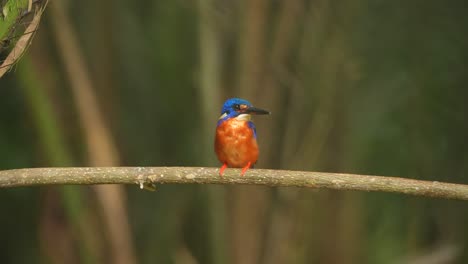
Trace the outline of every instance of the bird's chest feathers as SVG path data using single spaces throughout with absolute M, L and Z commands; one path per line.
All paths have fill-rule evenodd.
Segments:
M 223 122 L 218 126 L 217 131 L 217 136 L 223 138 L 226 143 L 241 143 L 245 141 L 255 140 L 254 130 L 250 124 L 249 126 L 249 121 L 240 120 L 236 119 L 231 119 Z
M 216 130 L 215 150 L 221 162 L 228 164 L 231 167 L 245 167 L 248 163 L 255 164 L 259 153 L 253 124 L 249 121 L 233 119 L 223 121 L 219 124 Z

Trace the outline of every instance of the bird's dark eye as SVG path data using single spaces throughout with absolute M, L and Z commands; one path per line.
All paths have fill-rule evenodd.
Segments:
M 234 104 L 233 107 L 233 109 L 237 111 L 240 110 L 240 105 L 238 104 Z

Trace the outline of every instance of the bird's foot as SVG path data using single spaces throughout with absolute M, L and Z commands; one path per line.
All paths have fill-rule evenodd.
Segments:
M 222 176 L 223 176 L 224 171 L 227 167 L 227 165 L 225 162 L 221 168 L 220 167 L 219 175 Z
M 251 162 L 247 162 L 249 163 L 244 167 L 243 168 L 241 172 L 241 176 L 244 176 L 246 172 L 251 166 Z

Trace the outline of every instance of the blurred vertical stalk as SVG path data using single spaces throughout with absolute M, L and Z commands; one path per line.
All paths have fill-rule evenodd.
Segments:
M 310 3 L 304 10 L 303 26 L 298 40 L 294 63 L 292 67 L 295 72 L 294 79 L 291 79 L 291 87 L 289 91 L 289 107 L 285 117 L 283 126 L 284 132 L 284 141 L 279 152 L 282 168 L 295 169 L 317 168 L 314 160 L 298 151 L 308 143 L 312 136 L 304 132 L 304 128 L 310 121 L 310 116 L 313 112 L 309 107 L 315 99 L 310 95 L 322 87 L 316 85 L 316 80 L 310 77 L 311 73 L 306 71 L 315 68 L 313 63 L 318 64 L 316 57 L 320 52 L 320 41 L 326 28 L 327 21 L 326 17 L 329 13 L 329 2 L 320 0 Z M 299 191 L 299 201 L 295 213 L 297 221 L 295 224 L 290 244 L 297 246 L 289 258 L 296 263 L 316 263 L 310 256 L 320 255 L 321 240 L 320 228 L 327 220 L 324 215 L 323 193 L 314 193 Z M 325 138 L 313 139 L 320 141 Z
M 241 32 L 239 38 L 239 47 L 240 49 L 238 69 L 238 85 L 239 93 L 241 96 L 251 100 L 256 96 L 256 92 L 263 77 L 264 57 L 266 29 L 266 23 L 268 13 L 269 1 L 263 0 L 248 0 L 246 1 L 240 1 L 244 3 L 242 7 L 245 11 L 245 18 L 243 16 Z
M 408 98 L 407 105 L 405 106 L 408 120 L 407 125 L 409 142 L 411 154 L 410 153 L 411 164 L 426 164 L 423 166 L 416 166 L 407 169 L 410 175 L 417 178 L 425 177 L 422 175 L 432 175 L 434 171 L 437 171 L 435 164 L 436 157 L 430 149 L 428 141 L 428 133 L 421 133 L 421 129 L 428 125 L 424 121 L 428 114 L 425 110 L 424 104 L 427 99 L 425 96 L 425 89 L 431 85 L 425 83 L 427 78 L 425 72 L 418 67 L 414 74 L 412 81 L 412 89 Z M 419 251 L 423 248 L 422 237 L 425 228 L 429 228 L 423 224 L 427 222 L 421 223 L 421 219 L 432 217 L 428 215 L 423 215 L 426 201 L 422 200 L 409 200 L 407 208 L 411 208 L 407 213 L 409 219 L 405 228 L 410 231 L 402 242 L 407 244 L 407 252 L 415 252 Z M 422 131 L 431 131 L 434 129 L 428 128 Z
M 221 80 L 220 82 L 221 70 L 220 45 L 221 40 L 218 26 L 218 22 L 215 16 L 216 12 L 215 8 L 216 0 L 198 0 L 199 16 L 199 49 L 200 77 L 199 81 L 200 95 L 200 106 L 202 122 L 201 137 L 203 138 L 202 151 L 202 156 L 205 162 L 210 162 L 208 157 L 213 156 L 213 134 L 219 110 L 220 94 Z M 209 218 L 211 223 L 210 237 L 211 259 L 211 263 L 229 263 L 226 253 L 227 248 L 226 243 L 226 221 L 225 198 L 225 186 L 209 186 L 206 190 L 209 197 L 209 210 L 207 210 L 210 214 Z
M 267 160 L 269 168 L 279 167 L 281 163 L 281 153 L 283 145 L 286 143 L 287 139 L 283 138 L 285 118 L 287 114 L 281 111 L 287 103 L 285 96 L 285 83 L 280 83 L 281 77 L 287 69 L 287 60 L 291 55 L 291 48 L 295 34 L 298 32 L 299 23 L 303 16 L 303 3 L 299 0 L 292 0 L 290 1 L 283 1 L 279 6 L 278 22 L 275 26 L 274 31 L 271 53 L 270 57 L 266 57 L 265 82 L 259 88 L 261 96 L 256 99 L 262 105 L 266 105 L 275 115 L 267 122 L 269 126 L 260 126 L 258 130 L 268 132 L 261 136 L 265 144 L 262 144 L 262 160 Z M 285 243 L 285 241 L 294 241 L 293 233 L 294 223 L 297 219 L 297 199 L 299 192 L 297 189 L 284 188 L 277 188 L 276 193 L 275 200 L 271 203 L 270 214 L 268 218 L 262 262 L 271 264 L 278 263 L 290 263 L 290 255 L 294 252 L 296 243 Z
M 89 161 L 92 166 L 115 166 L 119 164 L 119 159 L 110 132 L 102 115 L 96 98 L 94 92 L 93 86 L 75 36 L 76 35 L 68 18 L 61 1 L 55 1 L 50 4 L 52 21 L 52 25 L 56 40 L 64 62 L 65 68 L 71 84 L 72 90 L 80 118 L 80 122 L 84 132 L 88 150 Z M 128 219 L 126 204 L 126 195 L 122 186 L 116 185 L 110 186 L 95 186 L 96 195 L 103 209 L 103 215 L 112 254 L 112 263 L 132 264 L 136 262 Z
M 247 264 L 259 262 L 262 255 L 265 224 L 267 221 L 268 211 L 271 201 L 271 189 L 253 186 L 233 186 L 230 190 L 229 218 L 232 257 L 234 263 L 242 263 Z M 262 82 L 264 73 L 267 27 L 267 23 L 269 12 L 270 2 L 265 0 L 249 0 L 247 1 L 241 1 L 241 10 L 240 14 L 246 14 L 240 17 L 241 21 L 241 26 L 238 37 L 238 45 L 239 55 L 237 69 L 237 96 L 248 99 L 258 105 L 256 98 L 261 96 L 258 92 Z M 262 145 L 259 136 L 259 144 Z
M 69 151 L 66 147 L 62 132 L 57 123 L 57 118 L 52 109 L 51 103 L 40 80 L 36 75 L 34 70 L 28 57 L 25 57 L 19 65 L 17 73 L 26 99 L 31 108 L 32 118 L 36 123 L 40 142 L 44 149 L 48 160 L 51 166 L 72 166 L 73 162 Z M 86 217 L 88 213 L 85 208 L 80 188 L 72 186 L 64 186 L 59 189 L 61 194 L 66 215 L 78 237 L 78 246 L 81 263 L 97 263 L 96 251 L 89 247 L 94 244 L 91 240 L 93 240 L 92 227 L 86 224 Z M 74 261 L 73 256 L 67 256 L 72 259 L 62 259 L 67 262 Z M 59 252 L 58 255 L 63 255 Z
M 347 92 L 353 84 L 348 65 L 356 62 L 349 48 L 352 44 L 349 32 L 353 24 L 353 19 L 358 11 L 359 4 L 352 1 L 347 1 L 341 5 L 334 5 L 328 1 L 314 1 L 307 10 L 302 37 L 299 44 L 298 61 L 297 65 L 298 77 L 291 90 L 291 108 L 285 121 L 285 134 L 282 154 L 282 163 L 289 168 L 295 168 L 321 170 L 344 168 L 347 164 L 343 162 L 351 152 L 344 149 L 346 143 L 343 136 L 346 132 L 346 121 Z M 303 248 L 298 251 L 299 259 L 309 262 L 315 260 L 321 263 L 353 263 L 359 254 L 358 239 L 360 230 L 361 198 L 351 193 L 340 194 L 325 192 L 319 194 L 303 194 L 305 198 L 317 201 L 317 209 L 313 214 L 297 212 L 310 218 L 305 237 L 296 235 L 296 239 L 302 239 Z M 311 115 L 301 115 L 306 108 Z M 298 210 L 310 210 L 304 207 Z
M 261 161 L 267 161 L 269 168 L 276 168 L 280 165 L 281 155 L 277 154 L 282 152 L 282 141 L 285 128 L 284 124 L 287 113 L 284 110 L 289 94 L 284 82 L 280 83 L 283 77 L 287 75 L 287 61 L 291 54 L 291 50 L 296 32 L 298 32 L 298 25 L 303 16 L 302 12 L 303 4 L 300 0 L 283 1 L 279 6 L 279 12 L 276 24 L 273 31 L 271 52 L 265 56 L 265 69 L 264 82 L 256 88 L 259 91 L 255 100 L 256 104 L 266 107 L 274 114 L 267 122 L 263 122 L 258 125 L 258 130 L 263 131 L 261 139 L 266 144 L 261 144 L 262 150 L 262 156 Z M 265 123 L 269 125 L 261 125 Z
M 286 118 L 285 133 L 285 139 L 288 142 L 283 145 L 281 162 L 289 168 L 297 169 L 306 164 L 313 167 L 315 165 L 307 156 L 308 161 L 298 160 L 299 157 L 306 157 L 300 150 L 311 138 L 310 134 L 302 132 L 305 127 L 297 124 L 306 124 L 310 123 L 310 115 L 303 115 L 304 110 L 310 110 L 306 107 L 315 99 L 307 93 L 310 91 L 306 87 L 314 87 L 309 89 L 315 91 L 322 89 L 313 78 L 320 75 L 316 74 L 309 78 L 311 73 L 305 71 L 311 69 L 322 68 L 321 61 L 317 63 L 321 48 L 320 41 L 324 36 L 330 10 L 330 4 L 328 1 L 320 0 L 312 3 L 306 10 L 305 14 L 303 31 L 299 40 L 296 64 L 294 67 L 297 68 L 297 77 L 290 90 L 290 109 Z M 320 142 L 323 138 L 314 139 Z M 320 101 L 320 98 L 315 101 Z
M 114 79 L 116 60 L 115 51 L 115 47 L 113 39 L 113 33 L 112 29 L 115 22 L 114 15 L 115 15 L 114 0 L 103 0 L 101 1 L 91 1 L 90 5 L 93 12 L 90 19 L 90 25 L 93 25 L 92 29 L 83 34 L 85 38 L 92 40 L 94 45 L 92 50 L 90 62 L 92 65 L 92 71 L 95 73 L 93 77 L 95 87 L 99 87 L 98 91 L 95 91 L 99 99 L 100 98 L 105 98 L 107 99 L 100 102 L 102 115 L 106 116 L 111 120 L 106 124 L 112 126 L 111 121 L 115 119 L 111 115 L 115 113 L 114 104 L 119 94 L 116 91 L 119 86 L 115 77 Z

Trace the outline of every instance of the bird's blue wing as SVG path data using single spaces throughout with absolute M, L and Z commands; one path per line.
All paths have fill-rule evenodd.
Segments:
M 248 126 L 251 130 L 252 129 L 254 137 L 255 139 L 256 137 L 256 128 L 253 122 L 251 121 L 248 122 Z

